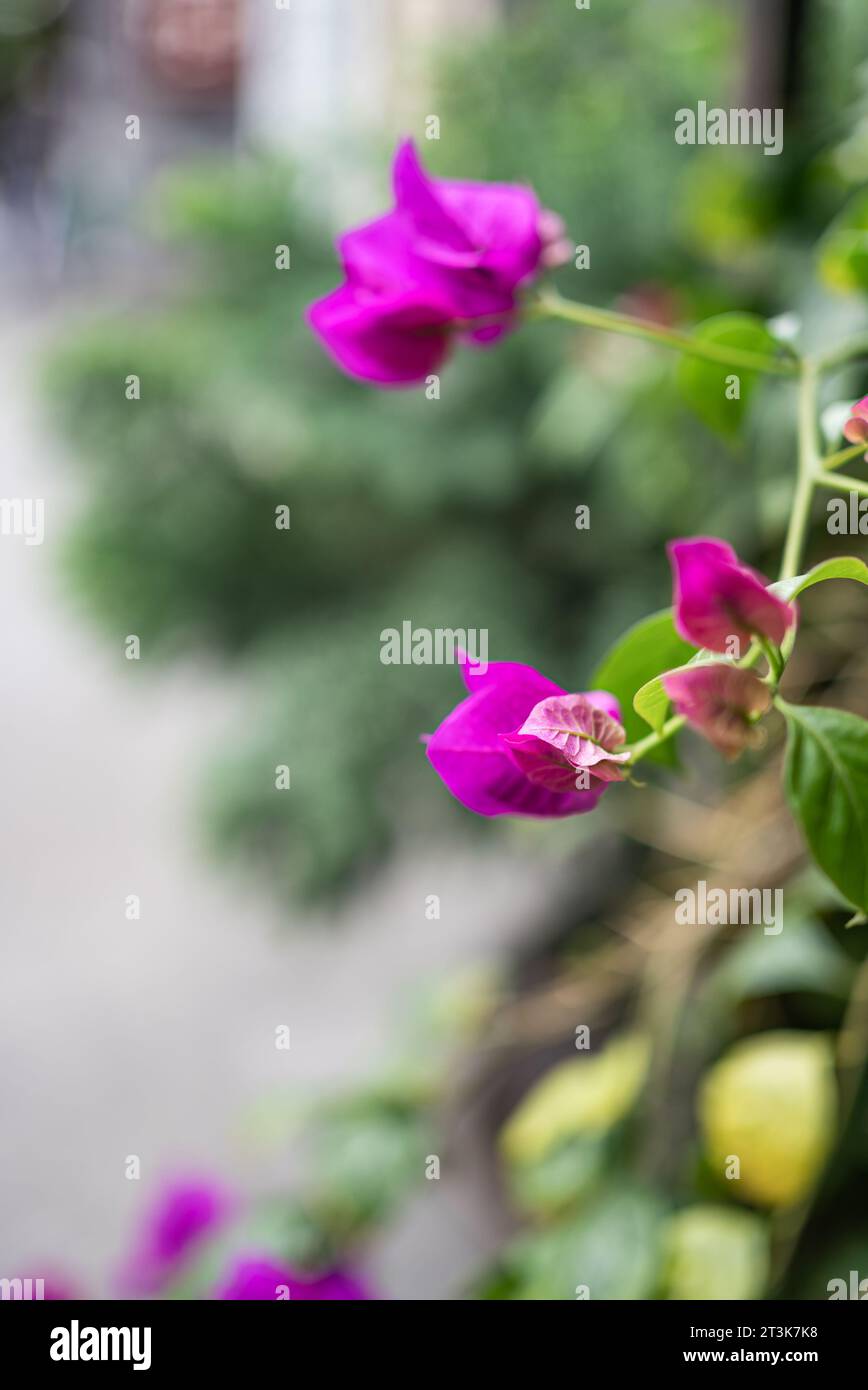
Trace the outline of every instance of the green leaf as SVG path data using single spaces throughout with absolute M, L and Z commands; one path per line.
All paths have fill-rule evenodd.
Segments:
M 862 191 L 846 205 L 842 212 L 833 222 L 818 245 L 818 265 L 820 276 L 827 286 L 842 293 L 868 290 L 868 193 Z
M 647 717 L 635 704 L 634 695 L 661 673 L 685 663 L 695 649 L 676 632 L 671 608 L 666 608 L 644 619 L 629 629 L 603 660 L 591 679 L 593 688 L 606 690 L 614 694 L 621 704 L 623 722 L 629 743 L 643 736 L 645 730 L 641 721 Z
M 516 1206 L 522 1210 L 545 1219 L 574 1205 L 594 1188 L 606 1172 L 611 1162 L 607 1134 L 574 1135 L 548 1151 L 539 1160 L 526 1164 L 511 1165 L 508 1174 L 509 1189 Z
M 797 707 L 778 701 L 788 723 L 788 743 L 784 777 L 787 797 L 815 860 L 849 902 L 862 911 L 868 910 L 868 722 L 856 715 L 836 709 L 808 706 Z
M 633 704 L 634 709 L 655 732 L 660 732 L 666 719 L 670 701 L 663 685 L 662 675 L 658 675 L 639 689 L 634 697 Z
M 334 1218 L 354 1225 L 381 1218 L 423 1171 L 428 1139 L 419 1121 L 410 1113 L 403 1113 L 385 1105 L 378 1108 L 334 1115 L 324 1122 L 314 1141 L 317 1197 L 322 1207 Z
M 603 1193 L 578 1216 L 565 1223 L 519 1240 L 507 1253 L 507 1265 L 520 1277 L 515 1297 L 524 1300 L 576 1300 L 578 1288 L 586 1285 L 590 1299 L 637 1300 L 651 1297 L 658 1277 L 660 1254 L 660 1208 L 657 1199 L 638 1188 L 618 1185 Z
M 805 574 L 773 583 L 769 586 L 770 591 L 786 601 L 790 601 L 806 589 L 818 583 L 831 579 L 850 579 L 868 586 L 868 565 L 856 557 L 840 557 L 821 562 Z
M 734 439 L 739 433 L 746 409 L 757 381 L 757 373 L 745 369 L 721 365 L 685 356 L 680 361 L 677 374 L 678 385 L 687 403 L 711 430 L 727 439 Z M 706 341 L 767 357 L 777 357 L 779 345 L 762 320 L 756 316 L 742 313 L 726 313 L 707 320 L 696 328 L 693 336 Z M 728 385 L 735 376 L 738 380 L 738 398 L 728 399 Z

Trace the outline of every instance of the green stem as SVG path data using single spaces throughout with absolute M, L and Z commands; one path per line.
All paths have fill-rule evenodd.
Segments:
M 841 493 L 849 490 L 868 496 L 868 481 L 861 479 L 857 479 L 847 475 L 828 476 L 823 472 L 819 472 L 813 477 L 816 485 Z
M 779 650 L 767 638 L 759 638 L 759 645 L 768 662 L 769 672 L 768 677 L 764 678 L 774 691 L 777 687 L 784 670 L 785 661 Z
M 823 470 L 830 471 L 838 468 L 858 457 L 868 455 L 868 443 L 864 442 L 847 447 L 820 460 Z
M 553 290 L 542 292 L 536 301 L 537 314 L 597 329 L 629 336 L 672 348 L 691 356 L 725 366 L 781 376 L 792 377 L 799 374 L 799 362 L 793 358 L 774 358 L 705 340 L 628 315 L 564 299 Z
M 798 474 L 779 579 L 794 578 L 799 572 L 809 522 L 815 483 L 819 472 L 817 442 L 817 367 L 806 359 L 802 365 L 798 402 Z
M 627 745 L 627 749 L 631 754 L 630 767 L 634 766 L 641 758 L 677 733 L 686 721 L 684 716 L 679 715 L 672 717 L 664 723 L 660 730 L 652 733 L 632 745 Z

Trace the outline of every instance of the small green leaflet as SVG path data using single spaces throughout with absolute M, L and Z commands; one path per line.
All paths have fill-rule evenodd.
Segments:
M 633 705 L 634 709 L 651 727 L 656 732 L 660 732 L 666 719 L 670 703 L 669 697 L 664 688 L 662 675 L 658 675 L 641 687 L 634 696 Z M 683 669 L 679 667 L 669 669 Z
M 849 579 L 868 585 L 868 566 L 860 559 L 853 557 L 842 557 L 823 561 L 805 574 L 773 583 L 769 587 L 771 592 L 786 601 L 791 600 L 804 590 L 818 583 L 831 579 Z

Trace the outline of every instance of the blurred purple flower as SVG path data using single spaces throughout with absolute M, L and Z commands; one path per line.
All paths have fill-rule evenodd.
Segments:
M 771 692 L 753 672 L 720 663 L 689 667 L 669 673 L 663 677 L 663 685 L 677 712 L 685 716 L 725 757 L 732 759 L 754 740 L 753 724 L 756 718 L 767 711 L 771 703 Z
M 144 1295 L 158 1292 L 176 1275 L 197 1246 L 223 1226 L 235 1209 L 235 1200 L 217 1183 L 195 1180 L 175 1180 L 167 1184 L 144 1219 L 132 1254 L 125 1266 L 121 1277 L 124 1288 L 130 1292 Z
M 45 1301 L 76 1301 L 86 1297 L 79 1286 L 67 1280 L 64 1275 L 53 1274 L 45 1277 L 43 1295 Z
M 273 1301 L 289 1297 L 290 1301 L 307 1300 L 331 1301 L 344 1300 L 367 1300 L 372 1296 L 349 1274 L 337 1269 L 316 1277 L 307 1277 L 267 1256 L 235 1257 L 213 1296 L 219 1300 L 246 1300 Z
M 348 373 L 384 386 L 417 382 L 440 368 L 456 331 L 479 343 L 491 342 L 509 328 L 518 290 L 544 265 L 559 263 L 570 251 L 560 219 L 542 210 L 532 190 L 516 185 L 434 179 L 425 172 L 409 139 L 398 146 L 393 167 L 395 210 L 342 236 L 337 244 L 346 279 L 340 287 L 309 307 L 309 322 L 339 365 Z
M 668 548 L 674 576 L 675 627 L 685 639 L 697 646 L 736 656 L 740 653 L 732 650 L 732 638 L 736 639 L 740 649 L 749 645 L 754 636 L 761 636 L 780 646 L 789 627 L 796 617 L 796 609 L 770 592 L 763 577 L 740 561 L 734 550 L 724 542 L 709 538 L 670 541 Z
M 485 671 L 464 661 L 461 672 L 471 694 L 459 704 L 427 740 L 427 758 L 454 796 L 473 812 L 486 816 L 562 817 L 593 810 L 608 782 L 621 777 L 618 765 L 629 755 L 615 751 L 624 741 L 619 705 L 613 696 L 601 690 L 580 695 L 569 694 L 530 667 L 514 663 L 491 663 Z

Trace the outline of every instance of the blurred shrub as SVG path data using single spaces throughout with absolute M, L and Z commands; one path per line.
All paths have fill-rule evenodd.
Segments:
M 497 1269 L 477 1291 L 482 1298 L 526 1300 L 604 1299 L 633 1300 L 651 1297 L 658 1283 L 661 1252 L 662 1214 L 660 1201 L 649 1192 L 630 1184 L 615 1183 L 596 1197 L 594 1203 L 560 1225 L 522 1237 L 509 1247 Z

